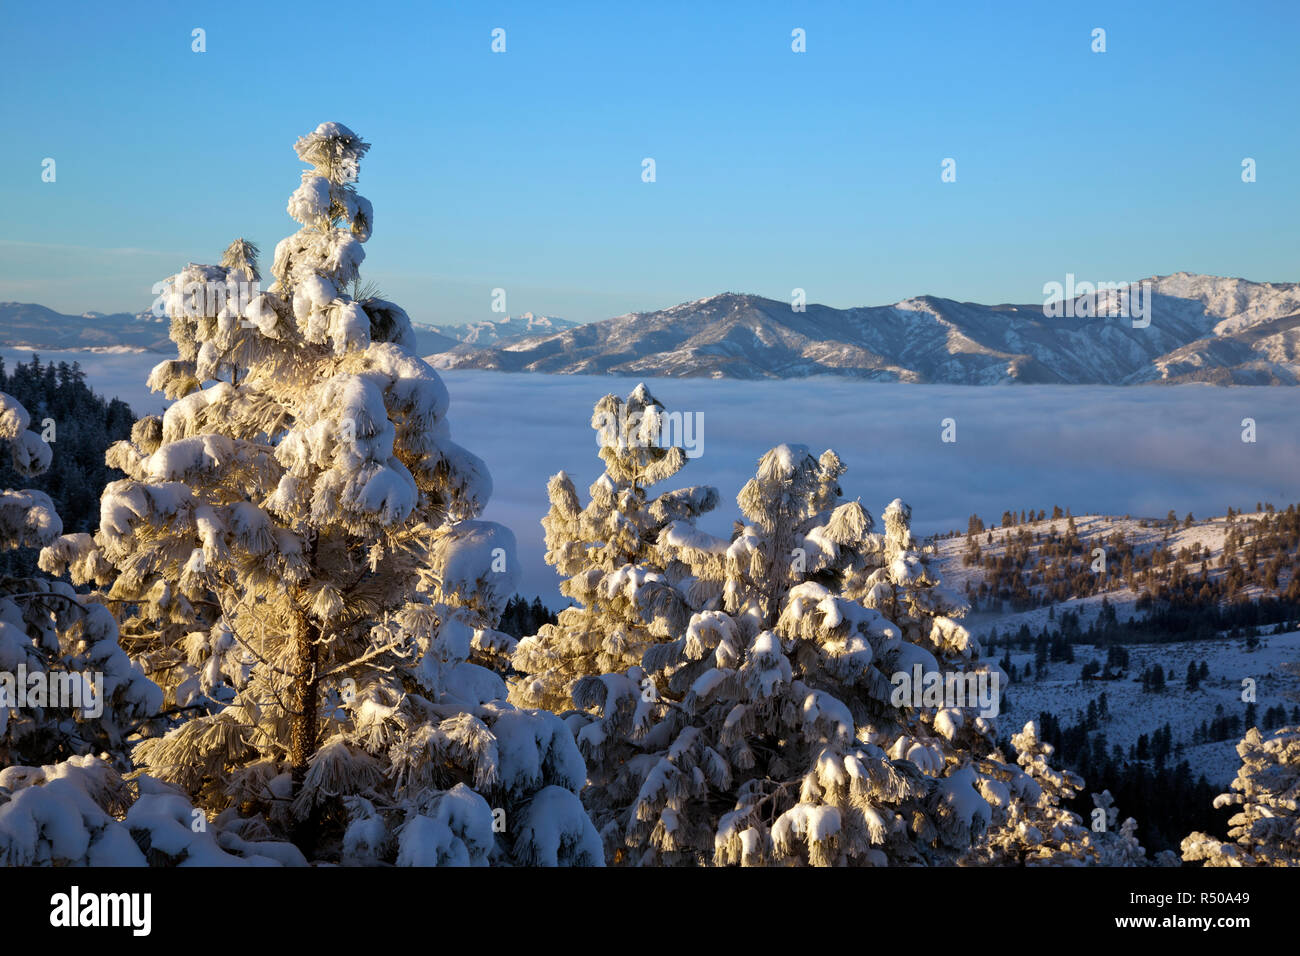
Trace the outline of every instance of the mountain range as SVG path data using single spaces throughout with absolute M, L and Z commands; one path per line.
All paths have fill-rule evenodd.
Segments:
M 987 305 L 923 295 L 884 306 L 839 309 L 811 304 L 797 312 L 791 304 L 754 295 L 726 293 L 652 312 L 632 313 L 547 334 L 527 335 L 485 347 L 467 341 L 429 359 L 437 367 L 550 373 L 759 379 L 834 375 L 888 382 L 967 384 L 1045 383 L 1118 385 L 1198 381 L 1219 384 L 1297 384 L 1300 380 L 1300 283 L 1255 283 L 1243 279 L 1181 273 L 1149 278 L 1149 325 L 1114 316 L 1048 317 L 1044 305 Z M 1066 316 L 1085 314 L 1081 296 L 1075 296 Z
M 839 309 L 810 303 L 798 311 L 791 304 L 755 295 L 726 293 L 652 312 L 631 313 L 586 324 L 533 314 L 461 325 L 415 325 L 418 349 L 435 367 L 563 374 L 773 379 L 831 375 L 885 382 L 965 384 L 1135 384 L 1197 382 L 1246 385 L 1300 384 L 1300 283 L 1266 283 L 1183 272 L 1141 280 L 1149 292 L 1142 322 L 1083 307 L 1088 296 L 1074 295 L 1062 309 L 1046 309 L 1042 303 L 987 305 L 925 295 L 882 306 Z M 65 315 L 35 304 L 0 303 L 0 347 L 170 352 L 166 321 L 145 313 Z M 1093 300 L 1103 306 L 1115 298 L 1110 292 Z
M 38 304 L 0 301 L 0 347 L 52 351 L 73 349 L 119 352 L 171 351 L 174 347 L 168 338 L 169 322 L 147 310 L 137 314 L 86 312 L 79 315 L 63 314 Z M 575 323 L 562 319 L 525 313 L 521 316 L 459 325 L 428 325 L 413 322 L 418 352 L 426 355 L 452 349 L 463 342 L 475 346 L 494 346 L 521 336 L 555 333 L 573 327 Z
M 120 352 L 143 351 L 169 351 L 175 349 L 168 337 L 169 322 L 146 311 L 138 314 L 87 312 L 77 315 L 63 314 L 38 304 L 11 302 L 0 302 L 0 346 L 36 350 L 84 349 Z

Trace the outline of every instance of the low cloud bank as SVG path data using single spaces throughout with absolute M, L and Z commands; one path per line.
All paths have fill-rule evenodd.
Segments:
M 711 484 L 720 490 L 724 505 L 701 522 L 706 531 L 725 536 L 738 515 L 734 498 L 764 451 L 781 442 L 804 443 L 816 453 L 832 447 L 848 466 L 843 488 L 876 515 L 896 496 L 912 504 L 918 534 L 964 528 L 971 513 L 996 521 L 1004 510 L 1070 508 L 1076 512 L 1163 516 L 1171 509 L 1200 517 L 1265 501 L 1281 506 L 1300 499 L 1300 392 L 1287 387 L 921 386 L 875 384 L 826 378 L 785 381 L 650 379 L 646 384 L 669 411 L 703 414 L 702 452 L 668 486 Z M 590 420 L 593 404 L 605 393 L 629 393 L 639 379 L 598 376 L 549 376 L 466 370 L 441 372 L 450 390 L 452 437 L 487 460 L 496 490 L 485 517 L 507 524 L 518 537 L 522 591 L 559 606 L 558 578 L 544 563 L 541 518 L 547 510 L 546 481 L 558 470 L 568 470 L 583 497 L 602 469 Z M 149 370 L 163 355 L 45 352 L 41 360 L 80 361 L 94 390 L 127 400 L 138 414 L 161 412 L 166 402 L 143 386 Z M 1241 441 L 1244 418 L 1255 419 L 1256 442 Z M 955 419 L 955 443 L 942 442 L 943 420 Z M 5 349 L 6 364 L 30 360 L 27 351 Z
M 1069 507 L 1078 515 L 1091 512 L 1162 516 L 1170 510 L 1204 516 L 1269 501 L 1281 506 L 1300 499 L 1300 421 L 1295 390 L 1284 388 L 1042 386 L 1026 387 L 907 386 L 822 379 L 760 382 L 654 379 L 646 383 L 668 410 L 703 413 L 703 455 L 689 464 L 670 485 L 711 484 L 719 488 L 725 505 L 701 523 L 714 534 L 726 534 L 738 513 L 733 500 L 763 452 L 782 441 L 806 444 L 816 453 L 832 447 L 847 464 L 843 488 L 877 516 L 889 501 L 899 496 L 912 505 L 918 533 L 964 529 L 971 513 L 996 521 L 1006 509 Z M 544 564 L 540 519 L 547 509 L 546 480 L 555 471 L 568 470 L 582 494 L 601 472 L 594 433 L 588 426 L 592 406 L 604 393 L 629 393 L 638 380 L 595 376 L 556 377 L 477 371 L 442 372 L 452 396 L 451 417 L 453 436 L 487 460 L 497 487 L 486 516 L 515 530 L 524 567 L 521 588 L 555 602 L 558 579 Z M 1242 419 L 1255 419 L 1257 441 L 1242 442 Z M 956 442 L 940 440 L 946 417 L 956 421 Z

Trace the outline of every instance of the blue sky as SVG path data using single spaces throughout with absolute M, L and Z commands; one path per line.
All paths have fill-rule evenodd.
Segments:
M 276 242 L 296 228 L 283 208 L 300 175 L 292 141 L 326 119 L 345 123 L 373 143 L 358 188 L 374 202 L 377 226 L 362 271 L 420 322 L 491 319 L 491 289 L 506 288 L 508 308 L 590 320 L 735 290 L 787 299 L 795 286 L 830 306 L 879 304 L 922 293 L 991 302 L 1041 302 L 1043 284 L 1071 273 L 1090 280 L 1118 281 L 1182 270 L 1296 281 L 1300 203 L 1300 5 L 1293 3 L 840 3 L 284 4 L 126 2 L 0 5 L 0 201 L 0 299 L 40 302 L 63 311 L 140 311 L 152 303 L 151 284 L 191 261 L 212 262 L 236 235 L 259 242 L 268 260 Z M 1242 158 L 1257 160 L 1258 182 L 1241 182 Z M 956 159 L 957 182 L 940 182 L 940 162 Z M 642 158 L 656 159 L 657 182 L 641 182 Z M 1107 53 L 1090 51 L 1093 28 L 1105 28 Z M 807 53 L 790 51 L 793 28 L 806 30 Z M 494 27 L 506 29 L 506 53 L 490 52 Z M 206 30 L 206 53 L 191 52 L 192 28 Z M 57 181 L 41 182 L 43 158 L 56 159 Z

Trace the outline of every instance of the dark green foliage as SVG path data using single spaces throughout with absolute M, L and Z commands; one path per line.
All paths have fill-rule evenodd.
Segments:
M 1164 849 L 1177 851 L 1183 837 L 1194 830 L 1225 835 L 1231 808 L 1215 809 L 1212 802 L 1221 789 L 1212 787 L 1203 775 L 1194 779 L 1190 765 L 1184 759 L 1171 766 L 1171 757 L 1182 749 L 1173 741 L 1171 727 L 1167 724 L 1148 735 L 1143 733 L 1127 759 L 1117 745 L 1109 748 L 1103 729 L 1090 729 L 1089 722 L 1101 727 L 1108 712 L 1103 699 L 1094 713 L 1078 712 L 1076 725 L 1064 726 L 1055 715 L 1045 712 L 1039 715 L 1041 739 L 1055 746 L 1054 762 L 1083 776 L 1087 786 L 1068 807 L 1087 821 L 1093 807 L 1090 794 L 1109 789 L 1124 817 L 1132 816 L 1139 822 L 1138 838 L 1151 856 Z
M 497 629 L 518 639 L 536 634 L 544 624 L 557 624 L 556 614 L 552 612 L 541 602 L 540 597 L 534 597 L 531 603 L 521 595 L 515 595 L 509 599 L 499 623 Z
M 41 363 L 36 354 L 28 364 L 19 363 L 10 372 L 0 358 L 0 389 L 20 402 L 31 416 L 30 430 L 42 435 L 49 419 L 53 424 L 52 460 L 49 470 L 35 479 L 17 475 L 7 457 L 0 458 L 0 488 L 36 488 L 50 495 L 63 522 L 64 533 L 94 532 L 98 524 L 100 495 L 107 483 L 125 476 L 104 464 L 105 450 L 114 442 L 128 438 L 135 418 L 129 406 L 117 399 L 107 401 L 89 389 L 79 363 Z M 35 571 L 37 552 L 33 549 L 18 549 L 0 554 L 0 575 L 28 576 Z

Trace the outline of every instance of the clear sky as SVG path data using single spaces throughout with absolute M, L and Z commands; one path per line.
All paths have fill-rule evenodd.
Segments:
M 296 228 L 284 209 L 302 168 L 291 145 L 325 119 L 345 123 L 373 144 L 358 186 L 377 212 L 363 273 L 420 322 L 492 319 L 491 289 L 506 288 L 508 309 L 590 320 L 736 290 L 785 299 L 800 286 L 811 301 L 841 306 L 880 304 L 923 293 L 988 302 L 1042 302 L 1042 285 L 1073 272 L 1082 280 L 1119 281 L 1183 270 L 1274 281 L 1300 281 L 1300 3 L 1278 2 L 768 3 L 760 2 L 536 3 L 7 3 L 0 3 L 0 299 L 39 302 L 64 311 L 140 311 L 152 303 L 151 284 L 191 261 L 212 262 L 236 235 L 258 241 L 268 262 L 275 243 Z M 1241 161 L 1257 160 L 1257 182 L 1242 183 Z M 491 52 L 492 29 L 506 29 L 506 53 Z M 941 161 L 956 159 L 956 182 L 941 183 Z M 791 51 L 792 29 L 806 30 L 806 53 Z M 206 30 L 206 53 L 191 51 L 193 28 Z M 643 158 L 656 160 L 656 182 L 642 182 Z M 1091 52 L 1096 27 L 1106 29 L 1106 53 Z M 41 181 L 44 158 L 55 159 L 56 182 Z

